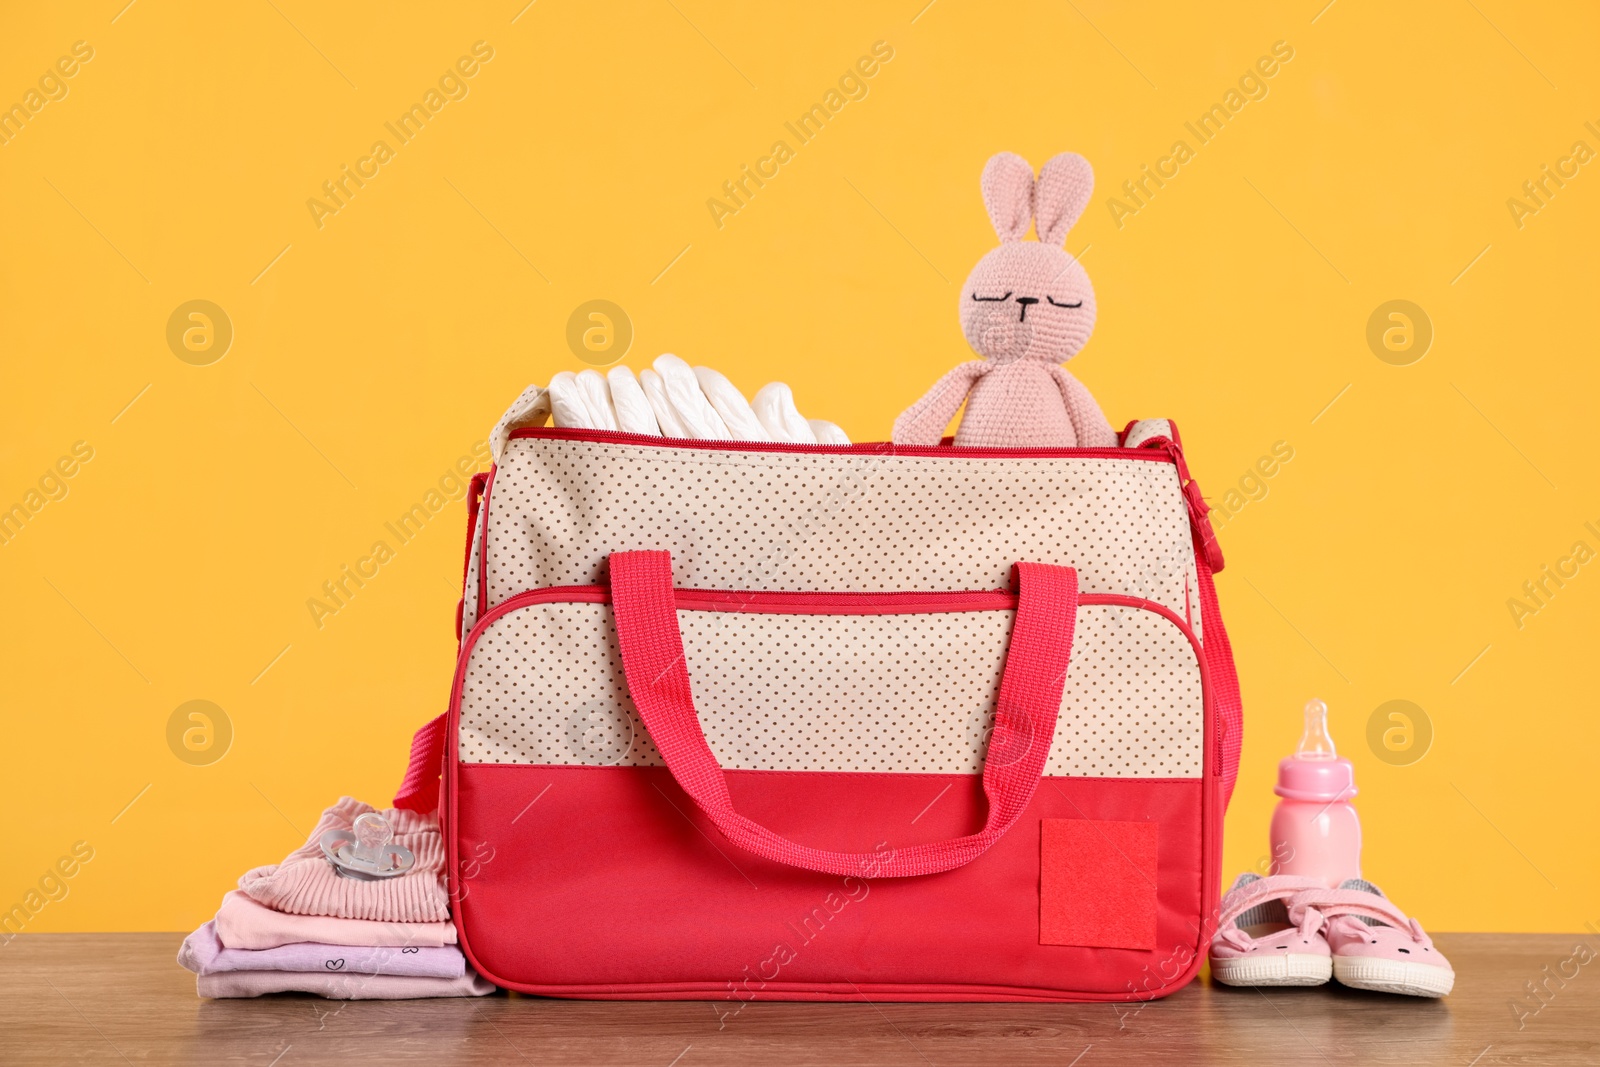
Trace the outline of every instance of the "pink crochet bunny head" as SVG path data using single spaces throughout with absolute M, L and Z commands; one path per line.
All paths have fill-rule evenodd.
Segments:
M 1074 153 L 1058 154 L 1044 165 L 1036 182 L 1030 165 L 1018 155 L 1006 151 L 989 159 L 981 179 L 984 202 L 1002 244 L 981 258 L 965 282 L 960 297 L 960 316 L 964 333 L 974 351 L 996 364 L 1027 359 L 1057 365 L 1073 357 L 1088 339 L 1096 319 L 1094 288 L 1080 263 L 1064 249 L 1066 234 L 1088 204 L 1094 184 L 1089 161 Z M 1039 240 L 1027 243 L 1023 238 L 1036 220 Z

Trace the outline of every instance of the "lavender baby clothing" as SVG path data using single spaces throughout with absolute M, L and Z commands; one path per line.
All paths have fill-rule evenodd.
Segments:
M 201 975 L 239 971 L 285 971 L 298 972 L 399 975 L 418 977 L 459 978 L 466 973 L 466 959 L 457 947 L 387 946 L 343 946 L 308 942 L 289 944 L 265 950 L 248 950 L 225 947 L 217 934 L 214 920 L 203 925 L 185 940 L 178 954 L 178 962 L 187 969 Z
M 457 979 L 387 975 L 332 974 L 326 973 L 258 971 L 235 971 L 198 976 L 197 995 L 208 998 L 229 998 L 252 997 L 281 992 L 305 992 L 331 999 L 351 1000 L 372 999 L 404 999 L 479 996 L 495 992 L 495 986 L 471 971 Z

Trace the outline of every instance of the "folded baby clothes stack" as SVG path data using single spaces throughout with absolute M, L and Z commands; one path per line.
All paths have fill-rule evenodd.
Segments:
M 346 796 L 323 814 L 309 841 L 278 864 L 253 869 L 240 878 L 238 890 L 227 893 L 216 916 L 188 937 L 178 953 L 178 963 L 197 974 L 198 995 L 213 998 L 252 997 L 268 993 L 298 991 L 335 999 L 398 999 L 485 995 L 496 988 L 473 971 L 457 944 L 450 918 L 442 843 L 437 816 L 392 809 L 378 812 L 390 826 L 392 843 L 410 849 L 416 862 L 404 875 L 366 881 L 341 874 L 323 854 L 318 839 L 329 830 L 350 830 L 356 818 L 376 809 Z

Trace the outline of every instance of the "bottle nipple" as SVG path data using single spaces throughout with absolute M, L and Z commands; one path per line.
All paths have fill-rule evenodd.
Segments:
M 1320 804 L 1352 798 L 1356 792 L 1353 779 L 1353 767 L 1348 759 L 1338 757 L 1328 729 L 1326 704 L 1319 699 L 1313 699 L 1304 706 L 1305 729 L 1296 752 L 1280 761 L 1278 779 L 1274 792 L 1281 797 L 1298 801 L 1312 801 Z
M 1304 712 L 1305 720 L 1304 732 L 1295 755 L 1295 759 L 1323 761 L 1337 759 L 1335 747 L 1328 730 L 1327 715 L 1327 706 L 1322 700 L 1313 698 L 1305 706 Z

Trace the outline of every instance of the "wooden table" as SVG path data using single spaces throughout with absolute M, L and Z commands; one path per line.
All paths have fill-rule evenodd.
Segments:
M 173 962 L 181 934 L 27 935 L 0 947 L 0 1064 L 104 1063 L 301 1065 L 306 1064 L 636 1064 L 677 1067 L 711 1064 L 1044 1064 L 1087 1067 L 1116 1064 L 1454 1064 L 1600 1064 L 1600 955 L 1581 967 L 1572 956 L 1578 935 L 1441 935 L 1435 939 L 1459 972 L 1455 993 L 1441 1002 L 1372 994 L 1337 987 L 1263 992 L 1214 986 L 1205 977 L 1170 998 L 1141 1005 L 857 1004 L 753 1003 L 724 1021 L 708 1002 L 616 1003 L 548 1000 L 502 994 L 470 1000 L 333 1002 L 302 995 L 206 1002 L 195 997 L 194 978 Z M 1524 983 L 1547 984 L 1542 1008 L 1530 997 Z

